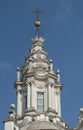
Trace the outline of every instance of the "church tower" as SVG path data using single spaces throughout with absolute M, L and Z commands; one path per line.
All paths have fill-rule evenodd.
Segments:
M 29 55 L 27 56 L 26 56 L 24 65 L 22 67 L 18 67 L 17 72 L 17 79 L 15 82 L 14 86 L 16 90 L 17 98 L 17 111 L 14 110 L 15 105 L 13 103 L 10 107 L 9 113 L 9 117 L 8 118 L 4 120 L 5 128 L 5 130 L 23 130 L 34 129 L 32 130 L 41 129 L 64 129 L 68 128 L 68 127 L 67 123 L 62 120 L 61 114 L 61 110 L 60 95 L 62 88 L 62 84 L 60 80 L 60 71 L 58 70 L 55 72 L 53 68 L 53 65 L 52 60 L 49 60 L 48 55 L 48 53 L 43 49 L 45 40 L 41 33 L 40 32 L 40 27 L 41 23 L 38 16 L 39 12 L 39 10 L 36 10 L 37 16 L 37 18 L 35 22 L 35 26 L 36 30 L 33 38 L 32 39 L 32 45 L 29 51 L 30 51 Z

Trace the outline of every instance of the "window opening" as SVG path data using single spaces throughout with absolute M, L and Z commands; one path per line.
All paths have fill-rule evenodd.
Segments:
M 25 95 L 24 99 L 25 97 L 25 109 L 27 109 L 27 95 Z
M 44 93 L 42 92 L 38 92 L 37 95 L 37 108 L 38 112 L 43 112 L 44 110 Z

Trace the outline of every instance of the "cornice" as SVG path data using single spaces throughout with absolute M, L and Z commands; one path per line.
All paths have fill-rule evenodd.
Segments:
M 23 82 L 19 81 L 15 81 L 14 86 L 14 87 L 16 90 L 18 85 L 22 86 Z
M 62 83 L 55 83 L 54 86 L 56 88 L 60 88 L 62 91 L 63 85 Z
M 55 80 L 57 79 L 56 74 L 54 73 L 49 72 L 48 74 L 48 78 L 49 77 Z
M 3 123 L 8 122 L 10 121 L 15 122 L 15 118 L 11 117 L 6 118 L 8 119 L 3 120 Z
M 49 56 L 47 55 L 49 54 L 44 51 L 36 51 L 30 54 L 33 54 L 31 55 L 38 54 L 43 54 L 47 56 Z
M 48 72 L 46 70 L 46 74 L 37 74 L 40 72 L 37 73 L 36 69 L 35 71 L 32 71 L 27 73 L 23 76 L 23 80 L 25 78 L 31 77 L 35 77 L 33 78 L 41 80 L 47 80 L 45 79 L 51 78 L 55 80 L 57 79 L 56 75 L 54 73 Z M 57 84 L 60 86 L 62 84 Z M 45 72 L 45 71 L 44 70 L 44 72 Z

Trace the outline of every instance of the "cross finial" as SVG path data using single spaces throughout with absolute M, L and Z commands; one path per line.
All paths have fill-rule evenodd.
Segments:
M 36 19 L 39 20 L 39 14 L 43 13 L 37 8 L 35 11 L 33 11 L 36 15 Z
M 38 9 L 34 10 L 36 11 L 32 11 L 36 14 L 36 22 L 35 20 L 34 24 L 36 28 L 36 30 L 34 36 L 37 36 L 35 35 L 40 36 L 41 34 L 40 30 L 41 22 L 39 19 L 39 16 L 42 12 Z

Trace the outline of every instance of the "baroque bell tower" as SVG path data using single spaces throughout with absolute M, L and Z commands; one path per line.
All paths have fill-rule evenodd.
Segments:
M 64 129 L 68 127 L 66 123 L 62 120 L 61 115 L 61 110 L 60 95 L 62 88 L 62 84 L 60 80 L 60 71 L 58 70 L 55 72 L 53 68 L 53 65 L 52 60 L 49 60 L 48 55 L 48 53 L 43 49 L 45 40 L 42 35 L 40 31 L 40 27 L 41 23 L 39 19 L 39 15 L 40 11 L 38 9 L 34 12 L 36 12 L 37 16 L 35 23 L 35 26 L 36 30 L 33 38 L 32 39 L 32 45 L 29 51 L 30 51 L 29 55 L 27 56 L 26 56 L 24 65 L 22 67 L 18 67 L 17 72 L 17 79 L 14 85 L 15 89 L 16 89 L 17 99 L 17 109 L 16 113 L 14 110 L 14 106 L 13 103 L 10 107 L 9 116 L 5 121 L 4 119 L 5 126 L 5 130 L 19 130 L 38 129 L 55 129 L 64 128 Z M 10 122 L 12 126 L 11 128 L 10 126 Z

